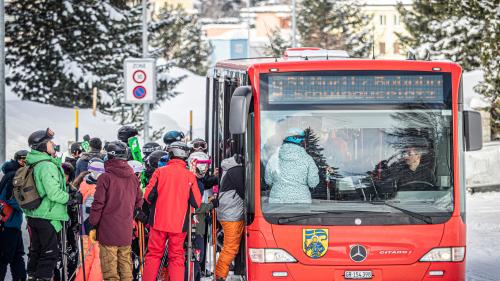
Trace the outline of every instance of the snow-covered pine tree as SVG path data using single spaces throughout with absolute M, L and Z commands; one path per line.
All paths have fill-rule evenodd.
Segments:
M 266 46 L 265 55 L 276 57 L 280 57 L 283 56 L 284 52 L 286 49 L 291 47 L 291 40 L 290 38 L 286 39 L 284 38 L 280 29 L 278 28 L 274 28 L 268 36 L 270 43 Z
M 479 51 L 482 34 L 482 30 L 484 25 L 484 19 L 467 16 L 469 8 L 470 10 L 478 1 L 463 0 L 438 1 L 430 0 L 415 0 L 411 9 L 407 9 L 400 4 L 398 5 L 398 9 L 407 28 L 409 34 L 398 34 L 399 39 L 405 47 L 413 49 L 419 54 L 424 54 L 426 49 L 429 51 L 432 59 L 449 59 L 458 63 L 467 71 L 477 68 L 480 64 L 480 60 L 477 55 Z
M 247 1 L 245 0 L 198 0 L 198 8 L 202 17 L 210 18 L 214 19 L 228 17 L 235 17 L 239 16 L 240 8 L 247 7 Z
M 301 39 L 302 46 L 311 47 L 320 47 L 326 49 L 335 49 L 346 50 L 352 57 L 365 57 L 369 54 L 371 47 L 371 42 L 369 25 L 370 17 L 363 13 L 361 9 L 361 2 L 357 0 L 352 1 L 342 0 L 335 1 L 327 0 L 304 0 L 299 2 L 297 9 L 298 13 L 297 20 L 297 26 Z
M 475 87 L 476 91 L 487 98 L 491 104 L 489 110 L 491 117 L 491 122 L 492 136 L 497 137 L 500 133 L 500 47 L 500 0 L 494 0 L 492 1 L 483 1 L 474 9 L 470 9 L 469 12 L 474 14 L 478 17 L 484 18 L 485 23 L 482 32 L 483 36 L 481 44 L 479 55 L 481 62 L 485 80 Z
M 446 1 L 424 0 L 415 0 L 411 9 L 406 9 L 401 5 L 397 6 L 408 31 L 408 35 L 398 34 L 402 43 L 417 50 L 428 49 L 431 53 L 431 58 L 437 59 L 444 58 L 449 59 L 460 64 L 465 71 L 481 68 L 484 72 L 484 81 L 474 89 L 489 99 L 491 103 L 490 111 L 492 118 L 492 130 L 499 130 L 500 104 L 499 98 L 500 94 L 500 63 L 498 59 L 500 52 L 499 42 L 500 12 L 500 0 L 454 0 Z
M 155 56 L 162 57 L 168 62 L 173 62 L 176 66 L 187 69 L 199 75 L 205 75 L 208 68 L 208 58 L 212 50 L 210 46 L 204 38 L 197 16 L 193 14 L 189 14 L 180 6 L 173 7 L 173 6 L 166 4 L 161 10 L 158 20 L 154 23 L 154 31 L 153 46 L 156 48 L 154 52 Z
M 328 166 L 326 159 L 323 153 L 324 148 L 320 147 L 319 143 L 319 139 L 315 133 L 312 128 L 308 127 L 310 128 L 305 129 L 305 133 L 306 139 L 305 137 L 306 149 L 307 153 L 312 157 L 315 163 L 319 170 L 320 184 L 317 186 L 326 186 L 326 169 Z
M 6 10 L 10 20 L 6 22 L 7 46 L 7 53 L 6 60 L 10 70 L 7 81 L 12 87 L 14 93 L 25 99 L 67 107 L 73 106 L 90 107 L 92 102 L 90 93 L 93 85 L 103 89 L 113 86 L 113 81 L 116 77 L 112 66 L 118 63 L 123 42 L 115 28 L 121 19 L 118 11 L 104 1 L 91 0 L 82 2 L 77 2 L 65 0 L 44 2 L 31 0 L 14 0 L 7 3 Z

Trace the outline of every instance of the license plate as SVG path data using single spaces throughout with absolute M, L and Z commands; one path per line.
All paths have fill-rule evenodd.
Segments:
M 372 279 L 372 271 L 345 271 L 344 276 L 345 279 L 355 279 L 359 280 L 364 279 Z

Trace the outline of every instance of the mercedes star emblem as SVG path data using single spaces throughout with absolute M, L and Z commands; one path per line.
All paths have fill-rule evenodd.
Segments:
M 351 247 L 350 252 L 350 258 L 355 262 L 361 262 L 365 260 L 367 256 L 367 251 L 365 247 L 361 245 L 355 245 Z

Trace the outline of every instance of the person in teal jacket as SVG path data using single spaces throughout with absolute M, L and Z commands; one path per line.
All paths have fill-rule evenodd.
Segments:
M 312 203 L 310 189 L 316 187 L 319 183 L 319 171 L 312 157 L 305 151 L 305 132 L 300 129 L 293 128 L 288 131 L 288 135 L 285 137 L 282 145 L 277 152 L 269 159 L 265 172 L 265 181 L 271 188 L 269 199 L 269 203 Z
M 55 153 L 54 144 L 52 140 L 54 135 L 52 130 L 48 129 L 34 132 L 29 136 L 28 143 L 31 149 L 26 158 L 27 165 L 33 165 L 37 163 L 33 171 L 34 178 L 37 190 L 42 200 L 40 205 L 37 209 L 31 210 L 23 209 L 27 219 L 30 236 L 30 240 L 29 257 L 27 269 L 28 275 L 28 280 L 35 280 L 39 281 L 52 279 L 54 270 L 56 266 L 60 252 L 58 245 L 57 233 L 61 231 L 63 227 L 63 222 L 68 221 L 67 205 L 81 203 L 81 195 L 77 191 L 71 195 L 67 192 L 66 182 L 60 159 L 55 157 Z

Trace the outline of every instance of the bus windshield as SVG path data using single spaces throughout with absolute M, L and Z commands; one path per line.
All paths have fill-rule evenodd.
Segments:
M 285 93 L 288 86 L 281 84 L 278 90 L 272 88 L 272 76 L 261 79 L 262 95 L 260 126 L 261 138 L 261 202 L 263 214 L 269 222 L 280 224 L 328 225 L 385 225 L 441 223 L 450 218 L 453 209 L 452 156 L 452 114 L 448 88 L 445 80 L 434 92 L 439 94 L 427 101 L 419 100 L 412 102 L 407 98 L 400 102 L 393 98 L 387 102 L 379 100 L 385 98 L 385 93 L 377 91 L 378 98 L 368 101 L 353 102 L 350 92 L 343 98 L 321 100 L 323 96 L 317 95 L 318 100 L 312 103 L 294 88 L 292 96 Z M 306 80 L 303 85 L 310 85 L 311 81 Z

